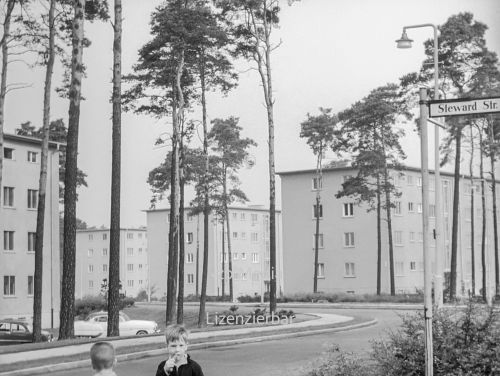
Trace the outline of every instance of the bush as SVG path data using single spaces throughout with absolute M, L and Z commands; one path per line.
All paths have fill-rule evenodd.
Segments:
M 360 360 L 352 353 L 342 352 L 337 345 L 332 345 L 325 354 L 322 359 L 319 360 L 319 364 L 311 370 L 303 374 L 306 376 L 365 376 L 376 375 L 372 365 L 367 361 Z
M 107 311 L 107 302 L 103 296 L 86 296 L 82 299 L 75 300 L 75 318 L 83 319 L 88 316 L 89 313 L 96 311 Z M 133 306 L 135 303 L 135 299 L 130 297 L 126 297 L 120 296 L 119 309 L 121 310 L 124 308 Z
M 393 296 L 386 294 L 377 295 L 375 294 L 363 294 L 333 293 L 298 293 L 290 295 L 286 295 L 277 300 L 284 303 L 289 302 L 307 302 L 311 303 L 324 301 L 331 303 L 337 303 L 344 302 L 351 303 L 355 302 L 366 303 L 378 303 L 382 302 L 397 303 L 423 303 L 423 295 L 420 291 L 416 290 L 412 293 L 400 294 Z

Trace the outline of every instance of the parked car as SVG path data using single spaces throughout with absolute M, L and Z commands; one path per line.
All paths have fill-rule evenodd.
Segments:
M 96 337 L 105 336 L 106 331 L 105 327 L 104 330 L 101 325 L 88 321 L 78 320 L 74 322 L 74 333 L 75 337 L 96 338 Z
M 0 343 L 5 344 L 28 343 L 33 341 L 33 328 L 31 324 L 26 322 L 22 320 L 17 320 L 5 319 L 0 321 Z M 42 341 L 49 342 L 53 340 L 52 334 L 47 331 L 42 330 Z
M 121 312 L 119 314 L 119 331 L 121 336 L 154 334 L 160 332 L 158 325 L 155 321 L 141 320 L 136 320 L 130 319 L 125 313 Z M 103 311 L 99 312 L 95 312 L 90 314 L 84 321 L 90 323 L 99 324 L 102 328 L 105 333 L 107 332 L 107 323 L 108 313 Z

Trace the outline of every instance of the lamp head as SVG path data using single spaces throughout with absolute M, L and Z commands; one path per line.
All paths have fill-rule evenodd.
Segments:
M 402 35 L 400 39 L 396 40 L 397 44 L 397 48 L 404 49 L 411 48 L 413 40 L 409 38 L 408 37 L 404 28 L 403 31 Z

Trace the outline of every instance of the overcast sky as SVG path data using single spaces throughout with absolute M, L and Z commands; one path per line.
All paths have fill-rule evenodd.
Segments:
M 314 156 L 303 140 L 299 138 L 300 126 L 307 113 L 316 114 L 319 107 L 332 108 L 334 112 L 342 111 L 377 87 L 398 80 L 403 74 L 418 70 L 424 57 L 423 41 L 432 37 L 432 28 L 410 29 L 407 34 L 415 41 L 412 50 L 398 50 L 394 41 L 400 37 L 403 26 L 426 23 L 443 24 L 451 15 L 466 11 L 472 12 L 476 19 L 488 25 L 486 40 L 490 49 L 500 53 L 500 0 L 303 0 L 291 6 L 283 5 L 280 26 L 274 33 L 275 40 L 283 43 L 272 55 L 273 81 L 275 102 L 276 171 L 284 171 L 315 168 Z M 81 108 L 78 166 L 88 174 L 88 188 L 80 189 L 77 216 L 91 225 L 109 225 L 111 154 L 111 125 L 112 29 L 110 24 L 86 24 L 86 31 L 93 44 L 83 52 L 88 76 L 83 83 L 84 101 Z M 161 120 L 125 113 L 122 118 L 122 226 L 146 225 L 146 217 L 142 210 L 149 208 L 151 193 L 146 181 L 148 172 L 163 160 L 167 149 L 154 147 L 154 142 L 159 135 L 170 130 L 170 119 Z M 226 97 L 210 94 L 208 106 L 209 119 L 237 116 L 246 136 L 253 138 L 259 145 L 250 151 L 257 162 L 254 168 L 242 170 L 243 189 L 253 204 L 268 205 L 267 123 L 262 91 L 257 74 L 246 64 L 237 64 L 240 71 L 239 86 Z M 12 132 L 21 122 L 30 121 L 39 127 L 42 117 L 43 72 L 16 63 L 9 72 L 9 82 L 31 82 L 31 88 L 9 93 L 6 102 L 6 132 Z M 123 4 L 123 74 L 129 73 L 137 58 L 137 50 L 150 39 L 149 30 L 150 15 L 159 0 L 128 0 Z M 408 136 L 404 143 L 409 165 L 419 166 L 418 140 L 413 133 L 413 124 L 408 124 Z M 63 118 L 67 124 L 68 102 L 53 95 L 52 119 Z M 61 70 L 57 68 L 54 78 L 60 80 Z M 431 139 L 430 150 L 434 147 Z

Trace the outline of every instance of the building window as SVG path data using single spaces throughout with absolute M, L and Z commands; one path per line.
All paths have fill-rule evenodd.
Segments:
M 102 251 L 102 256 L 107 256 L 108 254 L 108 250 L 107 248 L 103 248 Z
M 89 280 L 88 283 L 88 287 L 89 289 L 93 289 L 94 285 L 93 280 Z
M 420 187 L 422 186 L 422 177 L 417 177 L 417 186 Z
M 187 256 L 187 263 L 193 263 L 194 261 L 194 254 L 192 253 L 188 253 Z
M 102 235 L 102 239 L 105 240 L 107 240 L 107 233 L 103 233 Z
M 247 256 L 246 258 L 246 254 L 247 253 L 243 252 L 241 254 L 241 260 L 246 260 Z
M 27 161 L 29 162 L 36 163 L 37 161 L 37 152 L 29 151 L 27 153 Z
M 138 264 L 138 270 L 141 271 L 143 270 L 143 264 Z
M 127 248 L 127 256 L 133 256 L 133 248 Z
M 193 216 L 189 214 L 187 214 L 186 217 L 186 222 L 192 222 L 193 220 Z
M 127 233 L 127 239 L 133 239 L 133 233 Z
M 408 202 L 408 212 L 410 213 L 414 213 L 414 203 L 412 202 Z
M 144 235 L 142 233 L 138 233 L 138 238 L 141 239 L 142 239 L 142 235 Z
M 417 211 L 418 213 L 422 213 L 422 203 L 418 203 L 417 206 Z
M 14 231 L 4 231 L 4 250 L 7 251 L 13 251 L 14 249 Z
M 139 280 L 138 283 L 141 287 L 143 284 L 143 280 Z
M 32 276 L 28 276 L 28 290 L 27 292 L 28 296 L 32 296 L 34 293 L 34 277 Z
M 241 234 L 241 239 L 246 239 L 246 234 L 247 233 L 243 232 Z
M 233 239 L 237 239 L 238 237 L 238 232 L 233 232 Z
M 241 276 L 242 281 L 243 280 L 247 280 L 247 273 L 245 272 L 243 272 Z
M 27 197 L 28 209 L 35 209 L 37 208 L 37 204 L 38 192 L 37 190 L 29 189 L 28 189 L 27 193 Z
M 259 254 L 257 253 L 252 253 L 252 263 L 258 263 L 259 261 Z
M 127 286 L 129 287 L 133 287 L 134 285 L 134 280 L 127 280 Z
M 395 265 L 395 274 L 398 276 L 404 276 L 404 262 L 396 262 Z
M 395 201 L 394 204 L 394 214 L 397 215 L 402 215 L 401 202 L 399 201 Z
M 410 264 L 410 270 L 412 271 L 416 271 L 416 263 L 415 261 L 411 261 Z
M 236 220 L 237 218 L 237 213 L 235 212 L 233 212 L 232 215 L 233 220 Z
M 312 188 L 313 190 L 317 190 L 322 189 L 322 177 L 313 177 L 312 180 Z
M 395 241 L 395 245 L 399 245 L 399 246 L 403 245 L 403 232 L 401 231 L 395 231 L 394 233 Z
M 414 181 L 413 176 L 409 175 L 407 175 L 407 185 L 412 186 L 410 185 L 414 185 Z
M 324 238 L 323 233 L 318 233 L 318 248 L 323 248 L 324 246 Z M 316 234 L 313 234 L 313 249 L 315 248 L 315 244 Z
M 355 246 L 354 237 L 354 232 L 345 232 L 344 235 L 344 246 L 347 247 L 353 247 Z
M 319 211 L 317 205 L 315 205 L 317 204 L 313 205 L 313 217 L 316 218 L 323 218 L 323 207 L 321 203 L 319 206 Z
M 188 232 L 187 235 L 187 240 L 188 244 L 194 243 L 193 242 L 194 237 L 192 232 Z
M 353 217 L 354 213 L 354 203 L 344 203 L 343 206 L 343 217 Z
M 429 205 L 429 217 L 435 217 L 435 207 L 436 209 L 435 205 L 431 205 L 433 204 Z
M 89 264 L 88 267 L 88 271 L 89 273 L 93 273 L 94 269 L 92 264 Z
M 257 222 L 258 220 L 258 214 L 254 213 L 252 214 L 251 215 L 251 220 L 253 224 Z
M 93 239 L 93 234 L 89 234 L 88 237 L 88 238 L 91 242 Z
M 12 160 L 14 155 L 14 149 L 10 148 L 4 147 L 4 159 L 8 159 Z
M 353 178 L 353 176 L 351 175 L 345 175 L 343 176 L 342 177 L 342 183 L 344 183 Z
M 4 296 L 15 296 L 15 276 L 4 276 Z
M 346 262 L 348 263 L 345 263 L 345 277 L 354 277 L 356 276 L 355 271 L 355 263 L 350 262 Z
M 94 250 L 92 249 L 88 249 L 88 257 L 93 257 L 94 253 Z
M 232 256 L 233 254 L 233 260 L 237 260 L 239 255 L 238 254 L 237 252 L 233 252 Z
M 3 187 L 3 206 L 8 207 L 13 207 L 14 205 L 14 187 Z
M 252 232 L 251 235 L 251 241 L 254 242 L 258 242 L 258 233 L 256 232 Z
M 188 274 L 187 275 L 187 283 L 189 284 L 193 284 L 194 282 L 194 274 L 190 273 Z
M 246 216 L 245 213 L 241 213 L 240 216 L 240 220 L 242 221 L 246 220 Z
M 415 242 L 415 232 L 409 232 L 409 241 L 411 242 Z
M 103 264 L 102 266 L 102 270 L 103 272 L 107 272 L 108 270 L 108 265 L 107 264 Z
M 34 232 L 28 232 L 28 252 L 35 252 L 36 240 L 36 233 Z
M 317 274 L 318 272 L 317 277 L 320 278 L 325 278 L 324 267 L 324 263 L 318 263 L 318 269 Z
M 127 271 L 132 272 L 134 270 L 133 265 L 134 264 L 127 264 Z

